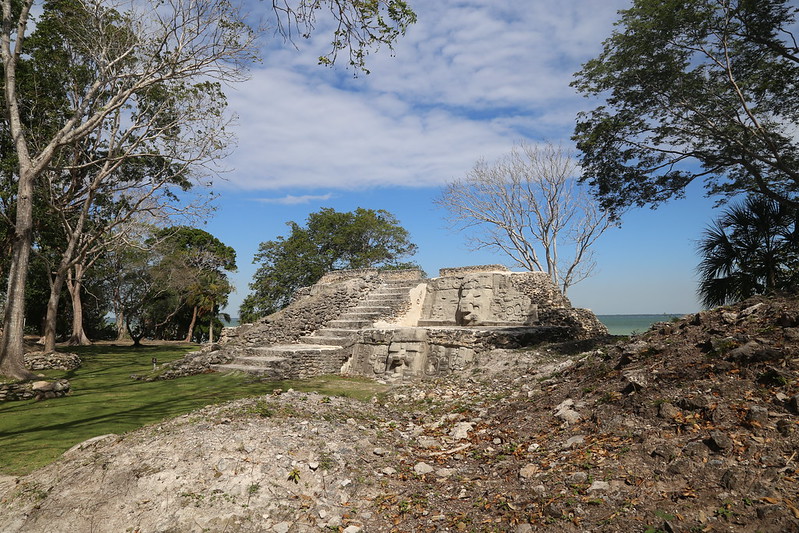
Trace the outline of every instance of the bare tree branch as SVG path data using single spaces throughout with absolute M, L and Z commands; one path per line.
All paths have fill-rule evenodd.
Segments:
M 520 144 L 496 163 L 478 162 L 466 176 L 447 185 L 435 202 L 448 211 L 447 217 L 452 227 L 467 232 L 468 243 L 475 249 L 484 248 L 496 250 L 510 257 L 517 266 L 531 270 L 546 271 L 565 295 L 569 287 L 590 276 L 595 266 L 591 249 L 599 237 L 614 224 L 608 216 L 577 182 L 580 169 L 572 154 L 559 146 Z

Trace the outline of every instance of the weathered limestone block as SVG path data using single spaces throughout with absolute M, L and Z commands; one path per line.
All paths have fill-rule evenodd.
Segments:
M 570 307 L 568 300 L 562 296 L 547 274 L 540 272 L 511 272 L 506 270 L 478 271 L 469 268 L 462 271 L 455 269 L 445 269 L 446 276 L 429 280 L 419 326 L 497 326 L 532 325 L 539 322 L 539 308 Z
M 349 362 L 343 370 L 350 373 L 386 377 L 390 379 L 403 379 L 407 377 L 420 377 L 424 374 L 428 351 L 427 332 L 420 328 L 399 328 L 387 330 L 370 329 L 362 332 L 359 340 L 353 348 L 353 354 Z

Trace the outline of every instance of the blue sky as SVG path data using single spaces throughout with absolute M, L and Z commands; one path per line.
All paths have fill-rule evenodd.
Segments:
M 317 67 L 315 58 L 327 51 L 327 35 L 322 27 L 313 38 L 290 47 L 269 32 L 264 40 L 263 62 L 252 71 L 251 80 L 227 90 L 231 111 L 239 116 L 233 129 L 238 138 L 237 146 L 223 163 L 227 170 L 213 188 L 220 195 L 216 213 L 204 228 L 237 250 L 239 271 L 232 277 L 237 289 L 227 310 L 235 316 L 257 266 L 251 263 L 259 243 L 287 234 L 286 221 L 304 222 L 308 214 L 327 206 L 345 212 L 356 208 L 385 209 L 396 216 L 420 249 L 414 258 L 432 278 L 440 268 L 482 264 L 512 264 L 502 255 L 468 250 L 463 234 L 448 231 L 443 212 L 432 203 L 444 183 L 465 175 L 480 157 L 490 161 L 508 153 L 516 142 L 554 142 L 569 146 L 576 113 L 597 104 L 576 94 L 568 85 L 582 63 L 599 53 L 602 40 L 609 36 L 618 10 L 629 6 L 629 0 L 562 0 L 558 2 L 519 2 L 515 0 L 418 0 L 412 3 L 420 19 L 393 50 L 383 50 L 369 57 L 370 75 L 353 76 L 351 69 Z M 698 187 L 686 198 L 655 209 L 629 211 L 619 228 L 608 231 L 596 245 L 596 275 L 570 289 L 569 296 L 575 306 L 590 308 L 600 314 L 653 313 L 687 313 L 700 309 L 695 292 L 696 241 L 716 213 Z

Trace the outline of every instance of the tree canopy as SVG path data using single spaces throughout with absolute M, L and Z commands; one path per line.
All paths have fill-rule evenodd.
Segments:
M 219 308 L 225 305 L 233 288 L 226 274 L 236 270 L 236 257 L 235 250 L 204 230 L 183 226 L 155 230 L 152 235 L 136 246 L 123 247 L 115 251 L 114 292 L 117 296 L 116 308 L 117 320 L 122 320 L 135 343 L 145 336 L 158 338 L 194 340 L 196 326 L 203 326 L 206 330 L 215 321 Z
M 705 306 L 711 307 L 733 303 L 757 294 L 794 289 L 799 279 L 799 228 L 797 224 L 797 210 L 760 196 L 750 196 L 744 201 L 730 206 L 705 231 L 698 245 L 701 261 L 697 270 L 700 277 L 698 292 Z
M 387 211 L 358 208 L 353 212 L 338 212 L 331 208 L 325 208 L 309 215 L 304 227 L 292 221 L 287 223 L 291 230 L 289 235 L 261 243 L 253 262 L 260 265 L 250 286 L 252 293 L 245 298 L 240 309 L 240 317 L 243 322 L 249 322 L 277 311 L 289 304 L 296 290 L 313 284 L 330 270 L 373 268 L 392 268 L 401 265 L 401 260 L 414 254 L 417 246 L 409 241 L 409 232 L 401 227 L 397 219 Z
M 34 229 L 33 200 L 44 176 L 68 192 L 76 184 L 86 185 L 83 195 L 66 195 L 64 199 L 88 206 L 102 196 L 110 209 L 153 210 L 154 191 L 165 191 L 159 198 L 175 199 L 167 185 L 189 186 L 193 177 L 208 170 L 208 163 L 223 153 L 226 143 L 223 84 L 243 80 L 256 52 L 253 30 L 238 6 L 224 0 L 151 0 L 116 3 L 103 0 L 0 0 L 4 24 L 0 25 L 0 53 L 3 90 L 0 99 L 4 112 L 0 121 L 0 176 L 4 181 L 0 201 L 12 230 L 8 265 L 1 265 L 8 283 L 0 342 L 0 373 L 25 380 L 36 377 L 23 366 L 24 299 Z M 365 70 L 365 59 L 371 49 L 391 45 L 416 18 L 404 0 L 274 0 L 272 6 L 281 33 L 291 39 L 294 33 L 307 39 L 315 28 L 317 17 L 332 15 L 335 22 L 330 52 L 319 60 L 330 65 L 340 52 L 348 52 L 351 66 Z M 102 179 L 122 184 L 122 190 L 99 190 Z M 73 253 L 66 250 L 60 274 L 66 274 Z M 84 218 L 78 217 L 73 241 L 79 239 Z
M 572 84 L 586 96 L 601 97 L 606 101 L 591 111 L 579 114 L 574 136 L 582 156 L 584 175 L 606 207 L 618 212 L 628 205 L 653 205 L 684 194 L 687 185 L 698 178 L 709 193 L 723 199 L 742 192 L 757 192 L 786 205 L 799 206 L 799 140 L 794 133 L 799 116 L 799 48 L 792 32 L 798 7 L 786 0 L 635 0 L 631 8 L 622 11 L 617 30 L 605 41 L 602 53 L 584 65 Z

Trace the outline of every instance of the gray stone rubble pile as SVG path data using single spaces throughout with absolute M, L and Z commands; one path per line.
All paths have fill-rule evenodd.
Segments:
M 36 370 L 55 369 L 67 371 L 74 370 L 80 367 L 82 363 L 81 359 L 77 354 L 64 352 L 29 352 L 24 355 L 25 366 L 31 370 Z
M 0 402 L 9 401 L 16 401 L 34 399 L 41 400 L 54 398 L 63 396 L 69 393 L 70 389 L 70 384 L 68 380 L 64 379 L 53 381 L 46 381 L 42 380 L 38 381 L 19 383 L 10 383 L 0 384 Z

